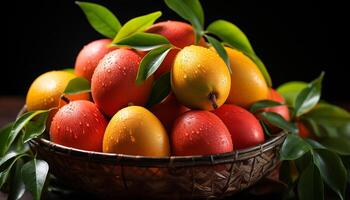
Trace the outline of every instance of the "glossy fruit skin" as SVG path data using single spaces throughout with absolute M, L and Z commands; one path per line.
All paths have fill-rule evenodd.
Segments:
M 117 112 L 110 121 L 106 129 L 103 141 L 103 152 L 132 155 L 151 156 L 170 156 L 170 150 L 169 139 L 165 129 L 159 120 L 149 111 L 145 108 L 138 106 L 130 106 L 125 108 L 124 108 Z
M 51 141 L 62 145 L 79 149 L 93 151 L 102 152 L 102 144 L 104 132 L 108 122 L 103 115 L 99 110 L 95 104 L 89 101 L 83 100 L 78 100 L 69 103 L 58 110 L 52 121 L 50 129 L 50 137 Z
M 171 133 L 172 128 L 173 124 L 178 117 L 182 114 L 190 110 L 190 109 L 184 106 L 177 101 L 175 95 L 171 93 L 160 103 L 155 105 L 151 107 L 150 111 L 161 121 L 163 125 L 166 129 L 169 134 Z
M 208 111 L 188 111 L 182 115 L 175 121 L 171 137 L 173 154 L 177 156 L 205 155 L 224 153 L 231 152 L 233 149 L 233 145 L 231 137 L 229 132 L 224 123 L 214 114 Z
M 99 62 L 107 53 L 116 49 L 118 47 L 109 47 L 112 41 L 111 39 L 100 39 L 91 42 L 83 47 L 79 53 L 76 59 L 75 64 L 75 74 L 76 74 L 85 78 L 90 81 L 92 77 L 93 73 Z
M 242 53 L 238 51 L 231 48 L 225 47 L 230 60 L 231 70 L 232 68 L 231 79 L 231 90 L 228 98 L 227 99 L 226 103 L 238 105 L 242 107 L 247 108 L 252 104 L 257 101 L 267 99 L 268 95 L 269 89 L 262 74 L 259 69 L 256 65 L 252 60 Z
M 146 103 L 150 94 L 153 81 L 153 76 L 149 77 L 143 84 L 137 85 L 135 82 L 141 58 L 138 54 L 131 50 L 125 49 L 117 49 L 107 54 L 100 62 L 93 75 L 91 83 L 91 89 L 93 100 L 105 114 L 111 117 L 119 110 L 129 104 L 144 106 Z
M 220 107 L 212 112 L 218 116 L 224 123 L 230 132 L 235 149 L 235 150 L 242 149 L 258 145 L 265 141 L 264 133 L 262 128 L 259 122 L 255 117 L 255 116 L 243 108 L 235 105 L 225 104 Z
M 49 109 L 51 108 L 58 107 L 59 105 L 63 105 L 66 103 L 62 102 L 60 98 L 64 91 L 69 81 L 77 77 L 77 76 L 71 73 L 63 71 L 51 71 L 43 74 L 36 78 L 30 87 L 27 93 L 26 100 L 26 107 L 28 111 Z M 80 99 L 82 100 L 86 99 L 86 101 L 90 97 L 88 93 L 81 93 L 83 94 L 66 95 L 71 101 Z
M 162 35 L 167 38 L 170 43 L 179 48 L 183 48 L 195 44 L 195 40 L 193 28 L 190 24 L 178 21 L 172 21 L 168 21 L 160 22 L 156 23 L 149 28 L 146 32 L 151 33 L 158 34 Z M 154 74 L 156 78 L 165 73 L 170 71 L 174 61 L 175 57 L 179 51 L 178 49 L 172 49 L 168 54 L 161 65 Z M 207 46 L 205 41 L 202 37 L 198 44 L 201 46 Z
M 171 71 L 171 83 L 172 89 L 177 99 L 184 105 L 192 109 L 210 110 L 214 109 L 209 97 L 211 93 L 215 94 L 217 106 L 221 106 L 226 100 L 229 94 L 231 82 L 229 70 L 223 60 L 214 52 L 204 47 L 191 45 L 181 50 L 175 58 L 174 65 Z

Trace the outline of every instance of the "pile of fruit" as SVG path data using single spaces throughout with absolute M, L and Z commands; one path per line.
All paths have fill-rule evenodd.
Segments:
M 284 131 L 289 133 L 281 149 L 281 160 L 286 160 L 288 176 L 296 170 L 294 159 L 298 167 L 298 180 L 303 183 L 321 180 L 321 185 L 316 185 L 313 190 L 298 189 L 302 195 L 315 191 L 312 195 L 317 197 L 317 192 L 324 180 L 342 198 L 346 183 L 346 172 L 350 164 L 344 166 L 350 155 L 350 113 L 340 108 L 324 102 L 320 103 L 322 75 L 310 83 L 298 82 L 289 82 L 273 90 L 270 77 L 263 63 L 255 53 L 246 36 L 236 25 L 224 20 L 213 21 L 205 30 L 203 11 L 198 0 L 164 0 L 169 7 L 190 23 L 179 21 L 168 21 L 154 22 L 162 15 L 159 11 L 132 19 L 122 25 L 112 12 L 103 6 L 91 3 L 77 2 L 93 28 L 106 38 L 89 42 L 77 55 L 74 69 L 47 72 L 36 78 L 30 87 L 26 97 L 26 112 L 15 121 L 2 129 L 0 144 L 1 165 L 16 157 L 8 171 L 1 174 L 2 185 L 6 180 L 12 166 L 28 149 L 24 148 L 28 141 L 41 135 L 46 131 L 50 140 L 58 144 L 83 150 L 130 155 L 149 156 L 187 156 L 220 154 L 251 147 L 264 143 L 267 138 Z M 26 174 L 31 167 L 38 168 L 36 158 L 22 166 L 22 173 Z M 24 150 L 11 154 L 12 145 L 18 145 Z M 288 183 L 292 189 L 296 187 L 296 178 L 290 178 Z M 45 169 L 43 160 L 40 169 Z M 298 165 L 302 157 L 304 162 Z M 315 179 L 309 180 L 311 175 Z
M 86 150 L 121 154 L 151 156 L 171 156 L 206 155 L 224 153 L 261 144 L 265 141 L 263 129 L 256 116 L 247 110 L 256 102 L 269 99 L 284 103 L 283 97 L 267 85 L 263 75 L 256 64 L 245 54 L 231 47 L 225 47 L 228 63 L 222 59 L 215 48 L 215 44 L 208 43 L 202 36 L 196 43 L 195 32 L 191 25 L 181 21 L 162 21 L 154 24 L 137 34 L 161 38 L 169 43 L 149 50 L 133 48 L 124 41 L 122 45 L 109 39 L 102 39 L 90 42 L 79 53 L 76 59 L 74 72 L 60 71 L 52 71 L 39 76 L 32 84 L 28 92 L 26 100 L 27 110 L 31 111 L 58 108 L 51 111 L 47 123 L 51 141 L 66 146 Z M 78 77 L 84 77 L 91 86 L 91 98 L 89 92 L 82 91 L 74 95 L 65 94 L 64 91 L 70 81 Z M 141 66 L 151 57 L 155 50 L 164 52 L 150 70 Z M 289 112 L 286 104 L 269 109 L 269 112 L 276 112 L 289 121 Z M 156 96 L 163 95 L 154 88 L 171 84 L 171 88 L 165 92 L 166 98 L 151 102 Z M 140 37 L 138 43 L 149 43 L 148 38 Z M 141 70 L 147 70 L 147 76 L 140 80 Z M 271 126 L 276 134 L 280 129 Z M 117 39 L 127 23 L 119 31 Z M 155 20 L 159 15 L 151 14 Z M 83 7 L 90 4 L 79 3 Z M 132 35 L 123 40 L 130 39 Z M 157 80 L 163 81 L 157 84 Z

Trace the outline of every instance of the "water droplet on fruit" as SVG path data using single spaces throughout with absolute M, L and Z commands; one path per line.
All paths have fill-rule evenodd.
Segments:
M 82 126 L 82 122 L 79 122 L 79 125 Z
M 106 84 L 104 83 L 102 83 L 102 87 L 106 87 Z
M 88 123 L 85 124 L 87 125 L 85 126 L 90 127 L 90 124 Z
M 187 79 L 187 75 L 184 75 L 183 78 L 186 79 Z
M 107 69 L 107 72 L 110 73 L 112 71 L 109 69 Z
M 186 136 L 190 135 L 186 132 L 185 135 Z
M 85 118 L 87 116 L 84 112 L 83 115 Z
M 78 138 L 76 133 L 75 135 L 74 133 L 74 139 L 77 139 Z
M 57 130 L 60 130 L 60 126 L 57 126 Z

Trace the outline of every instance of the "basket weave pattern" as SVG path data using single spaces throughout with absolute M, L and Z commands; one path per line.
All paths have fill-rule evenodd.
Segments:
M 276 167 L 278 163 L 278 152 L 287 134 L 281 133 L 267 142 L 259 146 L 244 150 L 230 153 L 210 156 L 176 157 L 160 158 L 156 158 L 137 156 L 130 156 L 83 151 L 58 145 L 44 139 L 32 140 L 30 144 L 40 157 L 48 162 L 50 166 L 50 172 L 70 186 L 76 189 L 89 192 L 105 198 L 120 197 L 129 198 L 134 197 L 171 199 L 218 198 L 232 194 L 250 186 Z

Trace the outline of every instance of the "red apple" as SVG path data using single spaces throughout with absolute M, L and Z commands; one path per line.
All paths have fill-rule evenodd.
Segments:
M 224 153 L 233 151 L 233 146 L 230 134 L 224 123 L 215 115 L 208 111 L 188 111 L 182 115 L 175 121 L 172 132 L 171 138 L 173 154 L 179 156 L 202 155 L 206 155 Z
M 255 116 L 243 108 L 235 105 L 225 104 L 220 107 L 212 112 L 218 116 L 224 123 L 228 129 L 231 135 L 233 143 L 235 144 L 235 149 L 241 149 L 250 147 L 255 146 L 264 142 L 265 141 L 264 134 L 263 130 L 259 122 L 255 117 Z
M 76 74 L 85 78 L 90 81 L 91 81 L 92 75 L 100 60 L 109 52 L 116 49 L 118 47 L 110 47 L 109 45 L 111 44 L 112 40 L 108 39 L 101 39 L 89 43 L 80 51 L 76 59 L 75 66 L 75 74 Z
M 144 106 L 147 101 L 151 91 L 153 80 L 153 76 L 149 77 L 143 84 L 139 85 L 135 82 L 141 58 L 136 52 L 128 49 L 118 49 L 109 53 L 101 60 L 94 73 L 91 82 L 91 89 L 93 100 L 104 113 L 110 117 L 112 117 L 118 110 L 131 104 L 135 105 Z
M 108 122 L 103 115 L 99 110 L 95 104 L 89 101 L 83 100 L 78 100 L 76 101 L 72 101 L 68 104 L 59 109 L 53 118 L 50 129 L 50 137 L 51 141 L 65 146 L 76 148 L 84 150 L 95 151 L 102 151 L 102 145 L 104 133 Z

